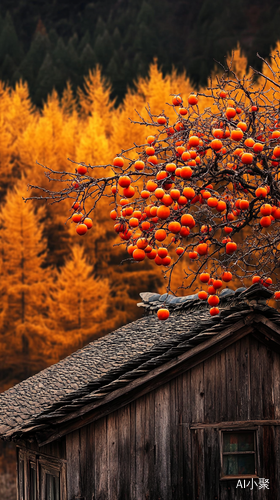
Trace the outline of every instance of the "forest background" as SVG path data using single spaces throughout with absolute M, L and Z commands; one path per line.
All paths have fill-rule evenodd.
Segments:
M 67 0 L 52 3 L 35 0 L 2 0 L 0 10 L 0 289 L 0 392 L 4 390 L 62 358 L 96 338 L 140 316 L 136 303 L 141 291 L 165 291 L 162 272 L 150 263 L 132 265 L 119 263 L 126 257 L 123 247 L 113 245 L 117 242 L 108 214 L 111 209 L 103 200 L 94 216 L 94 227 L 82 239 L 76 234 L 74 224 L 67 220 L 72 212 L 70 203 L 44 204 L 33 202 L 24 203 L 22 198 L 32 194 L 27 191 L 27 183 L 51 187 L 37 161 L 56 170 L 74 171 L 74 166 L 67 158 L 95 165 L 111 163 L 116 154 L 135 143 L 143 145 L 150 130 L 131 124 L 129 118 L 137 120 L 136 108 L 143 116 L 148 101 L 153 113 L 169 112 L 170 94 L 180 93 L 185 99 L 191 91 L 204 88 L 217 71 L 216 61 L 224 62 L 234 49 L 234 68 L 240 75 L 249 70 L 249 64 L 261 70 L 261 61 L 256 54 L 268 57 L 280 37 L 280 5 L 272 0 L 266 2 L 242 0 L 212 1 L 129 0 L 77 1 L 70 9 Z M 0 448 L 1 498 L 14 499 L 14 448 L 3 444 Z M 180 268 L 175 275 L 175 286 L 180 284 Z

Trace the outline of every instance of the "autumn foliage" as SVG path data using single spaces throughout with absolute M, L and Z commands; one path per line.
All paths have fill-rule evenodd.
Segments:
M 257 274 L 264 286 L 275 286 L 280 254 L 279 226 L 280 212 L 279 166 L 280 158 L 280 121 L 279 110 L 280 60 L 277 52 L 272 58 L 272 65 L 264 61 L 263 73 L 259 73 L 257 84 L 254 77 L 257 72 L 241 75 L 232 62 L 224 68 L 223 74 L 211 81 L 208 88 L 197 93 L 190 92 L 186 97 L 178 93 L 170 96 L 167 109 L 156 113 L 148 103 L 145 116 L 141 112 L 130 126 L 144 126 L 148 132 L 145 141 L 124 149 L 103 166 L 104 170 L 100 176 L 102 153 L 97 164 L 75 162 L 75 171 L 58 172 L 47 166 L 46 176 L 51 181 L 60 180 L 64 189 L 54 190 L 43 188 L 45 198 L 55 201 L 70 200 L 70 207 L 78 206 L 80 210 L 72 215 L 72 220 L 77 223 L 76 230 L 79 235 L 84 235 L 94 226 L 93 213 L 98 213 L 100 205 L 105 199 L 119 241 L 126 248 L 128 260 L 139 262 L 147 260 L 164 269 L 167 292 L 172 291 L 172 277 L 175 269 L 183 262 L 181 276 L 182 286 L 192 287 L 200 281 L 209 287 L 201 298 L 208 301 L 211 315 L 219 314 L 217 292 L 234 277 L 242 281 L 252 278 Z
M 7 387 L 47 366 L 93 339 L 138 317 L 136 303 L 139 292 L 146 290 L 164 292 L 168 286 L 179 295 L 187 292 L 179 286 L 189 287 L 208 303 L 209 294 L 218 296 L 223 287 L 238 288 L 242 276 L 247 287 L 253 280 L 262 280 L 268 285 L 270 276 L 276 289 L 277 269 L 273 264 L 278 254 L 278 202 L 275 188 L 267 195 L 267 186 L 272 184 L 269 175 L 247 193 L 236 191 L 237 179 L 248 168 L 232 150 L 241 149 L 253 155 L 253 167 L 276 176 L 278 161 L 278 129 L 275 123 L 264 140 L 255 140 L 253 147 L 246 141 L 252 138 L 244 128 L 248 126 L 248 118 L 255 116 L 256 125 L 272 116 L 272 103 L 265 113 L 263 101 L 255 115 L 245 112 L 246 101 L 237 106 L 228 103 L 233 98 L 227 84 L 215 84 L 215 97 L 206 98 L 210 91 L 202 88 L 197 95 L 199 103 L 190 105 L 187 98 L 195 93 L 186 76 L 173 73 L 164 77 L 156 64 L 151 65 L 149 79 L 139 79 L 135 92 L 129 91 L 122 106 L 116 109 L 110 97 L 110 88 L 101 76 L 100 70 L 90 73 L 76 100 L 68 84 L 61 100 L 54 91 L 40 112 L 31 104 L 26 84 L 19 84 L 13 89 L 0 84 L 0 194 L 1 198 L 0 245 L 0 269 L 2 298 L 0 312 L 2 388 Z M 244 110 L 233 119 L 224 118 L 225 127 L 210 122 L 209 102 L 217 115 L 229 107 Z M 236 51 L 231 67 L 240 78 L 245 73 L 247 61 Z M 202 151 L 196 137 L 204 142 L 218 140 L 229 150 L 226 155 L 209 147 Z M 51 191 L 59 193 L 61 186 L 65 191 L 61 203 L 41 203 L 41 199 Z M 209 273 L 209 280 L 221 280 L 223 286 L 213 290 L 211 283 L 198 279 L 202 273 Z M 245 238 L 251 238 L 246 258 L 248 262 L 238 261 Z M 264 100 L 273 99 L 272 83 L 267 82 L 264 91 Z M 244 133 L 241 141 L 233 141 L 227 134 L 239 129 Z M 275 149 L 272 166 L 260 166 L 261 155 L 268 159 Z M 274 242 L 273 259 L 267 249 L 265 255 L 262 242 Z M 252 84 L 253 91 L 260 91 L 266 79 L 260 78 Z M 240 216 L 247 220 L 252 209 L 253 218 L 239 230 Z M 122 177 L 129 177 L 130 184 L 122 188 L 117 181 Z M 76 228 L 83 223 L 87 228 L 84 236 L 77 235 Z M 43 187 L 47 191 L 27 190 L 27 183 Z M 114 166 L 114 158 L 124 157 L 123 167 Z M 240 207 L 220 212 L 231 203 L 239 203 Z M 198 137 L 203 122 L 206 127 L 205 137 Z M 275 79 L 265 63 L 262 72 Z M 63 172 L 69 172 L 60 184 L 56 181 Z M 157 117 L 165 117 L 167 124 L 158 124 Z M 22 198 L 35 198 L 24 205 Z M 50 182 L 44 171 L 56 180 Z M 225 97 L 217 97 L 216 92 L 225 93 Z M 36 160 L 52 170 L 43 169 Z M 267 222 L 272 221 L 268 227 L 259 225 Z M 155 222 L 158 213 L 164 217 Z M 119 223 L 120 233 L 113 229 Z M 71 182 L 82 185 L 76 189 Z M 253 176 L 248 179 L 254 186 Z

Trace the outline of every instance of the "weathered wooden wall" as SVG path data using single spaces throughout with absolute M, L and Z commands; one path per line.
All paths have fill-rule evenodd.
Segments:
M 280 419 L 280 356 L 249 335 L 169 382 L 122 408 L 66 436 L 67 482 L 68 500 L 79 498 L 86 500 L 214 500 L 267 499 L 280 500 L 280 427 L 276 425 L 258 425 L 260 477 L 270 479 L 270 490 L 236 489 L 237 480 L 220 481 L 220 461 L 219 430 L 210 424 L 225 422 Z
M 65 436 L 59 440 L 54 441 L 48 444 L 39 447 L 36 443 L 32 442 L 33 443 L 28 443 L 28 448 L 29 450 L 33 450 L 36 454 L 48 455 L 59 459 L 66 459 L 66 440 Z M 24 447 L 27 445 L 23 442 L 19 444 Z

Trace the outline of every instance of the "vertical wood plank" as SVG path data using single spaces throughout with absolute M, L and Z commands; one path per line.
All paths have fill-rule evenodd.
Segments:
M 193 423 L 200 422 L 204 422 L 204 397 L 205 393 L 204 386 L 204 376 L 203 371 L 204 367 L 202 362 L 200 364 L 191 369 L 191 402 L 192 416 L 191 420 Z
M 85 426 L 80 429 L 80 451 L 79 449 L 80 456 L 80 487 L 81 495 L 84 496 L 86 495 L 87 485 L 88 480 L 87 475 L 87 470 L 86 468 L 87 460 L 91 458 L 87 456 L 88 454 L 88 450 L 87 445 L 89 426 Z
M 155 479 L 155 492 L 158 498 L 162 500 L 169 500 L 172 498 L 171 485 L 170 456 L 170 384 L 165 384 L 155 391 L 155 442 L 156 450 Z
M 262 389 L 263 417 L 265 419 L 274 419 L 275 415 L 272 389 L 273 383 L 272 369 L 273 365 L 272 351 L 264 345 L 260 343 L 259 349 L 261 360 L 263 367 L 263 375 L 261 389 Z
M 215 422 L 216 412 L 216 402 L 217 398 L 221 396 L 219 392 L 217 395 L 216 382 L 216 356 L 213 356 L 204 362 L 203 372 L 204 374 L 204 383 L 205 395 L 204 393 L 205 414 L 204 423 L 211 423 Z
M 91 500 L 92 500 L 93 496 L 95 493 L 95 423 L 90 423 L 86 428 L 86 436 L 85 434 L 86 442 L 86 454 L 84 466 L 84 470 L 86 471 L 86 477 L 85 498 Z
M 172 493 L 171 498 L 175 500 L 180 498 L 179 491 L 179 438 L 179 422 L 178 399 L 178 378 L 170 381 L 170 459 L 171 481 L 171 489 Z
M 131 499 L 136 497 L 136 403 L 134 400 L 130 405 L 130 464 L 131 462 L 130 469 L 130 475 L 131 473 L 130 482 L 130 491 Z
M 219 492 L 220 467 L 220 455 L 219 434 L 217 429 L 213 428 L 208 428 L 210 429 L 205 429 L 205 437 L 204 441 L 205 445 L 205 460 L 204 464 L 205 470 L 205 491 L 210 499 L 218 498 Z
M 182 392 L 183 414 L 183 424 L 181 427 L 182 438 L 183 454 L 183 498 L 189 500 L 193 500 L 193 467 L 192 444 L 192 432 L 189 427 L 189 425 L 192 421 L 192 405 L 191 382 L 191 371 L 189 370 L 183 374 L 182 379 Z
M 59 458 L 65 459 L 66 457 L 66 440 L 65 436 L 60 439 L 58 439 L 48 444 L 41 447 L 40 448 L 32 446 L 36 451 L 42 453 L 53 456 Z
M 136 446 L 136 461 L 135 484 L 135 498 L 140 499 L 144 497 L 143 487 L 144 483 L 144 457 L 145 435 L 145 397 L 142 397 L 135 401 L 136 405 L 135 409 L 136 413 L 135 423 L 136 425 L 136 440 L 135 438 Z
M 151 500 L 154 494 L 155 474 L 154 468 L 155 456 L 155 401 L 154 392 L 149 392 L 145 397 L 145 421 L 144 444 L 144 464 L 143 487 L 143 498 Z
M 275 482 L 277 486 L 278 484 L 276 500 L 280 500 L 280 490 L 279 486 L 280 476 L 280 452 L 279 454 L 280 446 L 280 428 L 279 426 L 275 426 L 274 433 L 275 431 L 275 445 L 276 455 L 275 474 Z
M 197 500 L 205 500 L 206 496 L 205 495 L 205 456 L 204 433 L 204 429 L 196 429 L 192 431 L 193 451 L 193 471 L 194 493 L 194 498 Z
M 273 395 L 274 410 L 275 414 L 275 419 L 279 419 L 280 417 L 280 357 L 279 353 L 275 352 L 272 353 L 273 357 L 273 364 L 272 368 L 273 378 L 273 383 L 272 387 Z
M 95 422 L 95 486 L 95 495 L 98 500 L 107 500 L 108 496 L 108 476 L 107 472 L 108 468 L 107 459 L 107 438 L 106 417 Z
M 184 498 L 184 477 L 185 473 L 184 464 L 184 457 L 183 434 L 183 424 L 182 426 L 183 420 L 183 379 L 185 374 L 178 376 L 176 381 L 177 387 L 177 399 L 178 421 L 178 499 Z
M 251 395 L 249 403 L 251 418 L 254 419 L 263 419 L 263 407 L 262 394 L 263 368 L 263 361 L 260 356 L 259 348 L 260 344 L 254 337 L 251 337 L 250 342 L 250 379 Z
M 227 406 L 227 411 L 226 420 L 231 421 L 236 420 L 236 403 L 237 405 L 236 397 L 236 361 L 235 344 L 232 345 L 225 349 L 226 373 L 226 382 L 227 400 L 229 404 Z
M 118 416 L 118 412 L 114 412 L 109 414 L 107 418 L 107 445 L 108 467 L 108 500 L 117 500 L 118 496 L 118 477 L 119 471 L 118 448 L 118 429 L 119 423 Z
M 236 401 L 237 405 L 236 409 L 237 413 L 236 416 L 237 420 L 245 420 L 250 419 L 250 403 L 250 356 L 250 340 L 248 335 L 235 343 L 236 359 Z
M 263 426 L 263 442 L 264 464 L 264 474 L 263 478 L 269 478 L 269 495 L 271 499 L 276 499 L 279 494 L 279 484 L 276 483 L 276 460 L 275 437 L 275 430 L 274 426 Z M 279 450 L 277 450 L 277 454 L 279 454 Z
M 119 476 L 118 491 L 118 498 L 121 498 L 123 500 L 130 500 L 130 406 L 128 405 L 118 410 L 118 447 L 119 467 L 118 478 Z
M 216 364 L 216 392 L 215 415 L 215 421 L 218 422 L 227 420 L 227 400 L 228 396 L 227 391 L 227 382 L 226 359 L 226 351 L 224 350 L 216 354 L 215 358 Z
M 73 499 L 77 496 L 81 496 L 80 479 L 80 431 L 76 430 L 66 436 L 66 448 L 67 470 L 67 490 L 69 499 Z

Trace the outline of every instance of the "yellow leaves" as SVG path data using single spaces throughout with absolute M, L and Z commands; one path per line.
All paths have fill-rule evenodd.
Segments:
M 46 241 L 43 237 L 43 229 L 40 222 L 44 214 L 44 207 L 41 207 L 36 213 L 32 202 L 24 203 L 22 198 L 27 196 L 27 183 L 26 179 L 22 179 L 17 184 L 13 190 L 9 190 L 7 194 L 6 203 L 2 204 L 1 211 L 1 230 L 0 247 L 3 258 L 3 266 L 2 271 L 8 275 L 7 280 L 11 283 L 19 277 L 22 282 L 27 285 L 31 285 L 39 281 L 38 269 L 44 261 L 45 255 Z
M 32 183 L 37 184 L 41 182 L 43 186 L 46 186 L 47 182 L 42 168 L 36 165 L 36 161 L 55 170 L 73 170 L 73 166 L 68 160 L 68 158 L 76 159 L 76 146 L 79 140 L 80 130 L 78 120 L 78 116 L 75 110 L 70 114 L 65 114 L 65 109 L 60 105 L 60 101 L 56 92 L 54 91 L 45 104 L 42 113 L 36 117 L 36 121 L 31 122 L 24 132 L 17 137 L 18 145 L 20 156 L 21 164 L 32 169 L 32 174 L 28 172 L 28 176 L 32 175 Z
M 101 279 L 94 276 L 93 271 L 93 267 L 84 256 L 83 248 L 75 244 L 72 248 L 72 254 L 60 271 L 56 273 L 56 283 L 51 289 L 51 296 L 53 303 L 53 307 L 50 312 L 51 316 L 65 331 L 74 330 L 82 330 L 85 336 L 87 329 L 94 333 L 98 330 L 97 324 L 103 323 L 107 307 L 109 294 L 109 281 L 105 278 Z
M 278 41 L 275 48 L 272 52 L 270 58 L 266 61 L 269 64 L 263 63 L 261 72 L 273 81 L 280 85 L 280 73 L 279 60 L 280 42 Z M 266 98 L 272 100 L 279 101 L 280 95 L 279 88 L 275 87 L 270 81 L 268 83 L 265 95 Z M 272 87 L 276 90 L 272 91 L 271 89 L 268 93 L 267 90 L 272 88 Z
M 251 68 L 248 68 L 248 62 L 246 57 L 242 52 L 239 42 L 238 41 L 237 48 L 233 50 L 232 50 L 231 54 L 228 55 L 227 60 L 227 64 L 230 69 L 241 79 L 246 75 L 247 78 L 251 78 L 253 76 L 253 72 Z
M 97 111 L 92 111 L 91 115 L 83 126 L 83 132 L 81 135 L 76 154 L 79 161 L 94 165 L 100 165 L 110 163 L 112 156 L 109 146 L 109 142 L 106 136 L 106 126 L 102 118 Z
M 94 71 L 90 70 L 88 77 L 85 77 L 84 90 L 79 88 L 77 93 L 79 98 L 80 114 L 82 120 L 87 120 L 89 117 L 98 114 L 102 119 L 104 124 L 106 136 L 109 138 L 112 132 L 111 121 L 115 100 L 110 99 L 111 89 L 111 85 L 101 74 L 101 69 L 98 65 Z
M 140 77 L 136 83 L 138 95 L 142 96 L 143 102 L 143 106 L 146 106 L 146 103 L 149 103 L 151 108 L 152 113 L 160 113 L 164 110 L 167 111 L 167 107 L 165 103 L 169 100 L 169 97 L 171 93 L 170 76 L 168 75 L 164 77 L 162 73 L 158 67 L 156 58 L 150 66 L 148 78 L 142 78 Z

